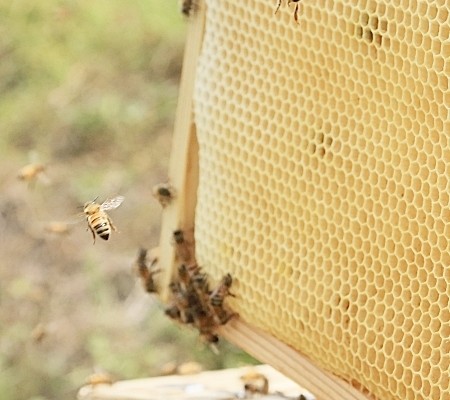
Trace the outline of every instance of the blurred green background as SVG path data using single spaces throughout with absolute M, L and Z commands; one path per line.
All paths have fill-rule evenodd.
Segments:
M 231 345 L 221 342 L 218 357 L 200 342 L 195 332 L 179 327 L 166 319 L 158 302 L 144 293 L 131 268 L 139 246 L 154 247 L 159 239 L 160 208 L 151 195 L 152 185 L 166 179 L 186 28 L 176 0 L 69 0 L 10 1 L 0 0 L 0 315 L 0 391 L 2 399 L 75 399 L 77 390 L 95 370 L 107 370 L 120 380 L 157 375 L 168 362 L 198 361 L 207 369 L 246 365 L 255 361 Z M 49 221 L 72 221 L 82 204 L 99 196 L 99 201 L 118 194 L 125 195 L 125 203 L 110 214 L 119 230 L 108 242 L 97 240 L 95 246 L 84 222 L 71 225 L 69 235 L 48 233 L 45 228 Z M 17 180 L 19 169 L 30 162 L 40 162 L 47 166 L 46 174 L 32 184 Z

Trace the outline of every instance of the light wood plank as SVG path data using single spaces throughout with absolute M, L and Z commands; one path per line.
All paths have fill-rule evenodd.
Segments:
M 259 329 L 250 326 L 241 320 L 237 319 L 231 321 L 220 329 L 220 335 L 262 362 L 266 362 L 285 375 L 315 395 L 317 400 L 373 400 L 365 395 L 341 379 L 325 371 L 321 368 L 317 366 L 310 360 L 284 343 L 280 341 Z
M 243 381 L 239 378 L 250 371 L 260 373 L 268 379 L 270 395 L 254 397 L 255 399 L 280 400 L 295 399 L 301 394 L 305 394 L 307 399 L 311 399 L 304 389 L 268 365 L 260 365 L 252 367 L 245 367 L 203 372 L 192 375 L 176 375 L 114 382 L 112 385 L 87 385 L 81 388 L 78 393 L 78 400 L 172 400 L 192 400 L 197 397 L 206 400 L 226 400 L 242 398 L 244 392 Z
M 161 292 L 161 299 L 166 303 L 168 295 L 168 288 L 171 278 L 175 254 L 171 239 L 173 231 L 177 229 L 182 229 L 188 232 L 192 232 L 194 225 L 196 197 L 198 182 L 198 146 L 193 115 L 193 96 L 197 62 L 201 47 L 205 20 L 205 9 L 203 1 L 198 1 L 196 11 L 187 21 L 188 25 L 187 34 L 178 102 L 173 135 L 173 141 L 169 169 L 169 179 L 178 194 L 172 204 L 163 210 L 160 244 L 160 255 L 159 264 L 163 272 L 160 278 Z

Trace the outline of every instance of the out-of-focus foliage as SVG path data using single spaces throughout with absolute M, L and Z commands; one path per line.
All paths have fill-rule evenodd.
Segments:
M 146 0 L 52 0 L 0 0 L 0 253 L 0 394 L 5 399 L 51 399 L 74 398 L 76 391 L 96 368 L 104 369 L 122 379 L 156 375 L 166 362 L 200 361 L 207 369 L 239 365 L 252 360 L 228 344 L 221 345 L 221 355 L 217 356 L 199 342 L 196 333 L 175 326 L 164 317 L 160 305 L 144 293 L 132 273 L 131 265 L 139 247 L 157 244 L 161 209 L 151 196 L 152 184 L 165 180 L 181 65 L 185 27 L 176 1 Z M 99 196 L 99 201 L 117 194 L 125 195 L 125 203 L 110 215 L 121 232 L 113 234 L 109 242 L 98 239 L 94 247 L 84 222 L 77 223 L 80 204 Z M 40 162 L 46 165 L 45 175 L 30 183 L 17 180 L 17 171 L 28 162 Z M 68 222 L 69 234 L 57 234 L 45 231 L 47 224 L 54 220 Z

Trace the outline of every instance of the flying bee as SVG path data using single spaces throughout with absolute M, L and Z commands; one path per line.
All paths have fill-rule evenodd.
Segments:
M 195 0 L 182 0 L 181 3 L 181 11 L 184 16 L 188 17 L 194 12 L 196 7 Z
M 175 197 L 175 189 L 168 183 L 161 183 L 156 185 L 152 188 L 152 193 L 155 198 L 156 198 L 163 208 L 164 208 L 170 204 Z
M 46 165 L 39 163 L 30 163 L 21 168 L 18 172 L 17 178 L 30 184 L 35 182 L 39 179 L 48 184 L 48 178 L 45 177 Z
M 161 270 L 153 268 L 157 261 L 157 257 L 153 259 L 149 267 L 147 264 L 147 249 L 140 248 L 138 254 L 135 264 L 135 266 L 137 273 L 141 280 L 144 288 L 148 293 L 153 293 L 157 292 L 157 287 L 155 282 L 152 276 Z
M 294 19 L 297 24 L 298 22 L 298 18 L 299 4 L 301 0 L 288 0 L 287 3 L 288 7 L 291 3 L 296 3 L 294 11 Z M 276 14 L 281 6 L 282 2 L 282 0 L 278 0 L 277 6 L 276 10 L 274 14 Z
M 70 231 L 71 229 L 68 223 L 64 222 L 55 221 L 47 223 L 44 228 L 47 232 L 52 233 L 56 235 L 66 235 L 71 232 Z
M 30 181 L 35 180 L 38 176 L 40 174 L 44 172 L 46 168 L 43 164 L 39 163 L 33 163 L 26 165 L 19 170 L 18 175 L 18 179 L 30 182 Z
M 120 206 L 124 199 L 122 195 L 117 197 L 107 200 L 101 204 L 99 204 L 94 201 L 86 202 L 84 205 L 83 211 L 87 218 L 88 226 L 93 236 L 94 243 L 95 245 L 96 234 L 104 240 L 108 240 L 112 230 L 117 231 L 106 211 L 114 209 Z

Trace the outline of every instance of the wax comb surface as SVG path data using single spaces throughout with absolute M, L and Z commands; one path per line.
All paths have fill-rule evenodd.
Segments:
M 237 297 L 228 300 L 244 320 L 268 332 L 304 354 L 329 371 L 363 387 L 382 400 L 449 399 L 450 310 L 449 305 L 450 261 L 449 247 L 450 229 L 450 137 L 448 80 L 450 74 L 449 1 L 301 1 L 297 25 L 293 18 L 294 4 L 284 2 L 275 16 L 276 1 L 208 0 L 204 40 L 197 70 L 195 93 L 195 117 L 199 146 L 200 171 L 195 228 L 197 259 L 216 279 L 229 271 L 235 279 L 233 289 Z

